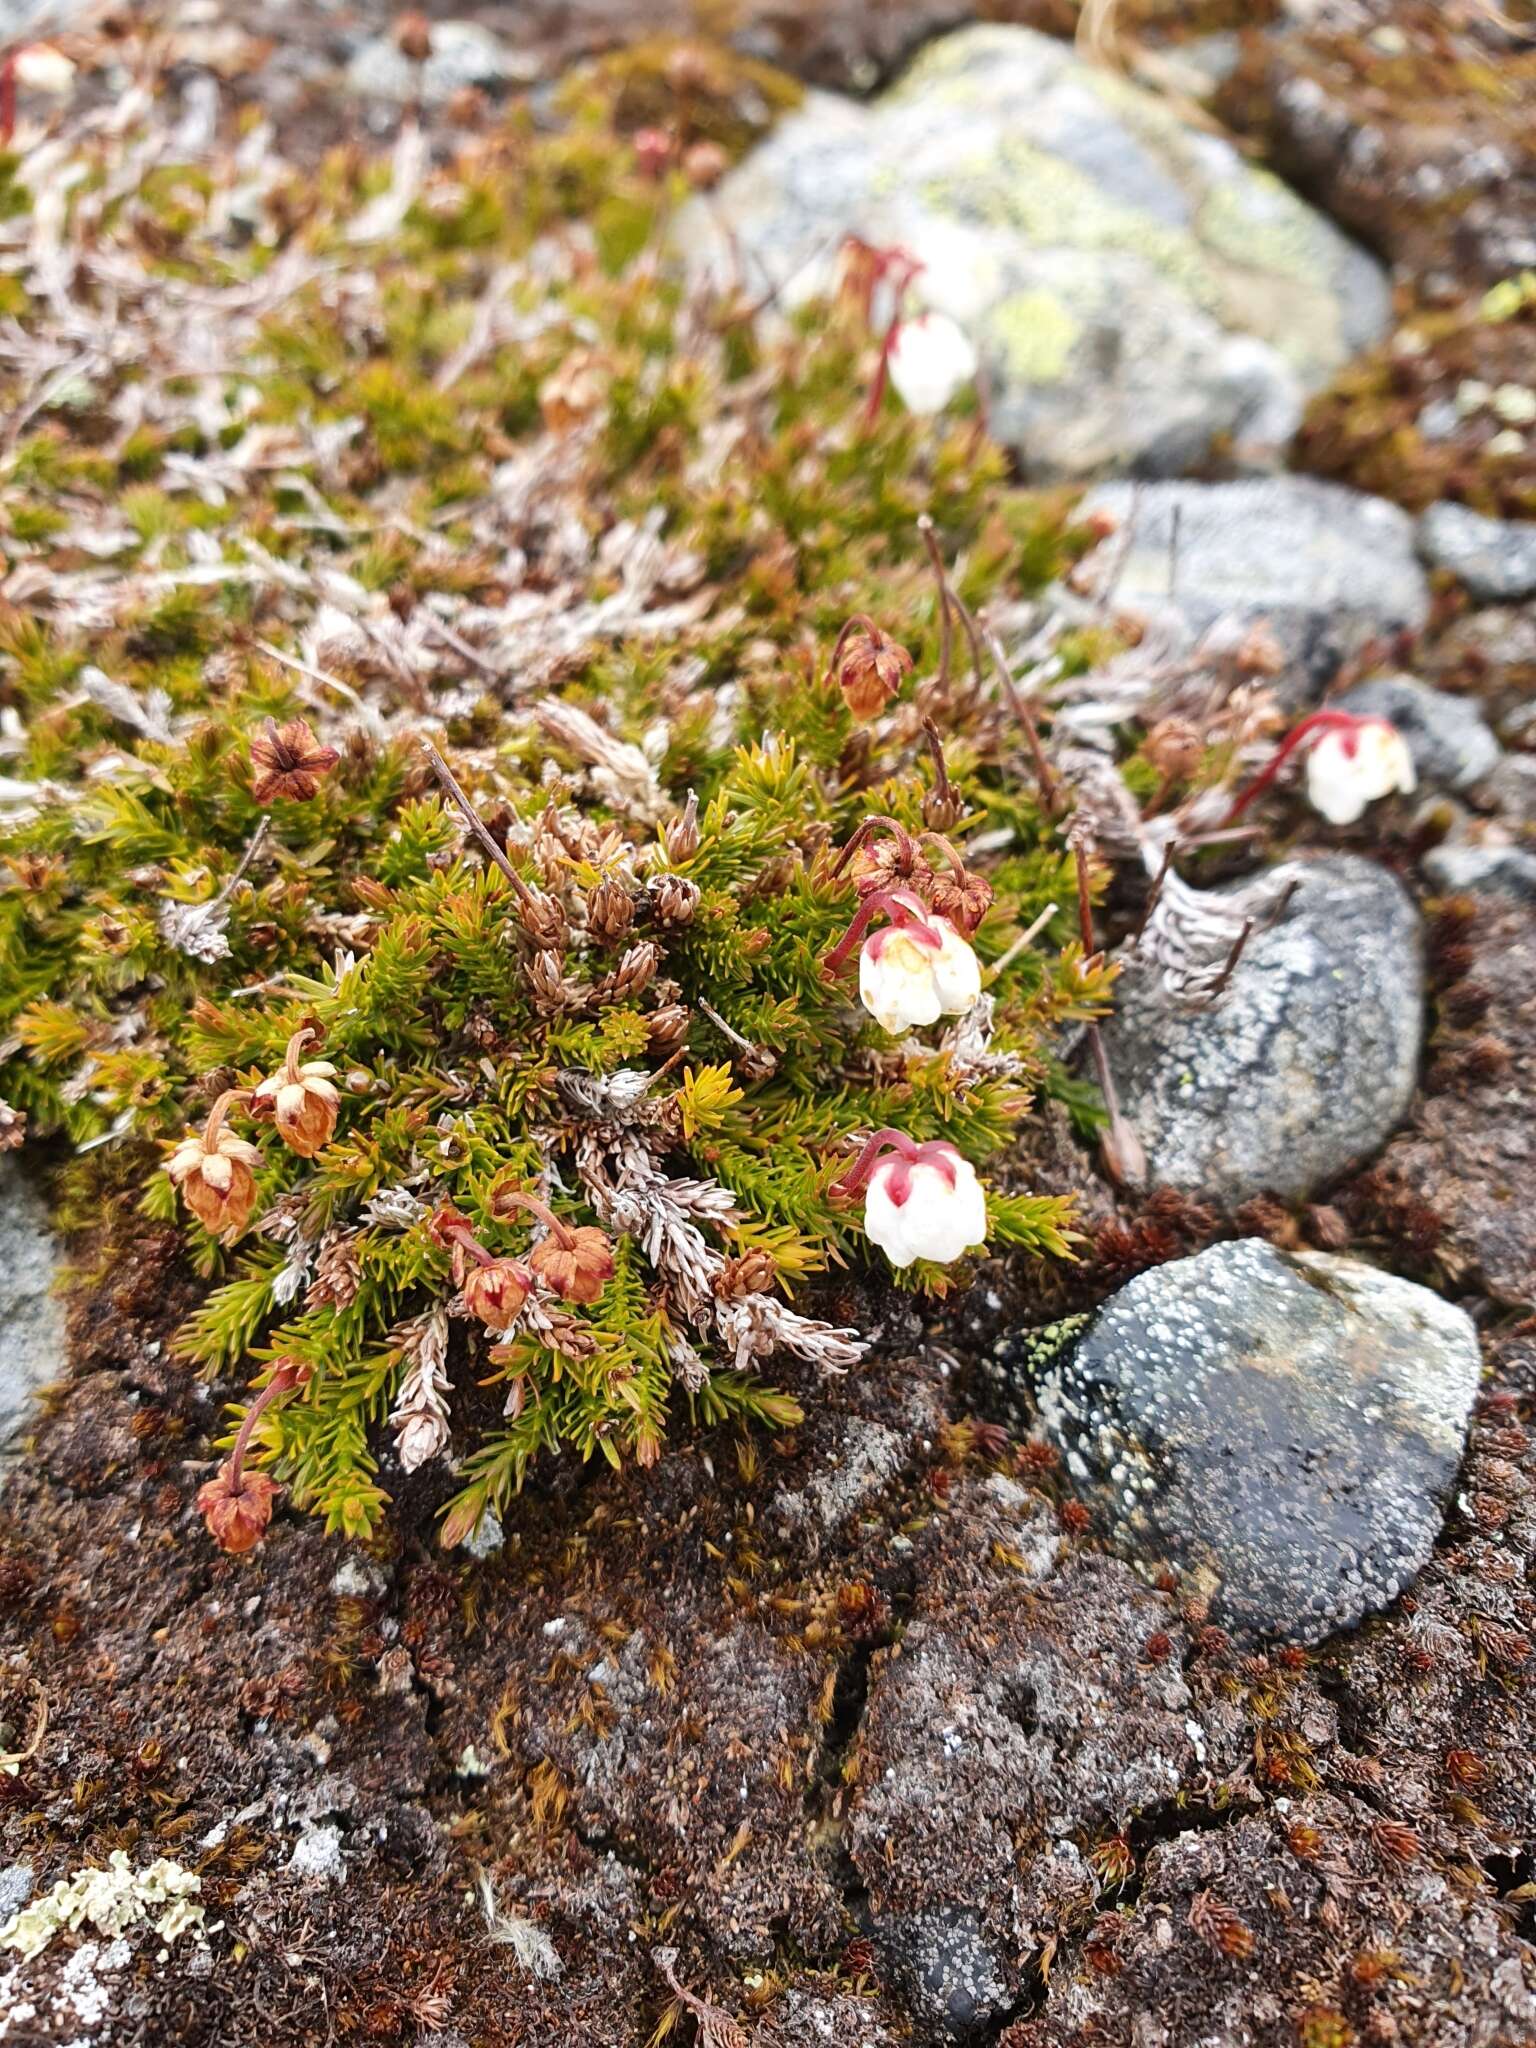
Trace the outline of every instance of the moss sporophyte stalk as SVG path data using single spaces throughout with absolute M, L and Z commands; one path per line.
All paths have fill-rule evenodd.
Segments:
M 566 88 L 560 129 L 476 135 L 442 170 L 337 157 L 317 180 L 263 186 L 234 160 L 143 185 L 135 210 L 102 205 L 132 134 L 94 134 L 64 224 L 93 251 L 68 307 L 75 353 L 132 305 L 144 348 L 131 363 L 103 343 L 88 390 L 41 394 L 0 466 L 0 522 L 29 600 L 0 608 L 7 758 L 0 808 L 0 1143 L 52 1146 L 62 1221 L 104 1274 L 135 1232 L 173 1230 L 200 1288 L 176 1354 L 236 1401 L 201 1507 L 227 1549 L 259 1541 L 277 1502 L 356 1537 L 376 1528 L 402 1475 L 418 1474 L 452 1543 L 499 1510 L 541 1456 L 654 1463 L 670 1429 L 793 1425 L 818 1375 L 856 1369 L 867 1338 L 831 1309 L 835 1270 L 874 1264 L 899 1285 L 943 1291 L 974 1251 L 1068 1254 L 1069 1205 L 1013 1185 L 1003 1158 L 1040 1090 L 1096 1113 L 1050 1051 L 1065 1025 L 1102 1011 L 1112 976 L 1057 909 L 1076 889 L 1055 772 L 976 605 L 1035 592 L 1067 564 L 1062 511 L 1014 488 L 975 423 L 914 418 L 892 397 L 865 416 L 881 338 L 849 295 L 768 328 L 743 318 L 744 292 L 690 290 L 661 250 L 687 179 L 679 147 L 631 149 L 592 73 Z M 24 267 L 0 280 L 9 317 L 45 337 L 60 315 Z M 22 160 L 0 170 L 11 226 L 35 204 Z M 372 238 L 384 177 L 409 177 L 391 230 Z M 25 411 L 30 374 L 19 357 L 5 391 Z M 261 224 L 250 239 L 227 232 L 236 203 Z M 872 1133 L 885 1145 L 847 1199 Z

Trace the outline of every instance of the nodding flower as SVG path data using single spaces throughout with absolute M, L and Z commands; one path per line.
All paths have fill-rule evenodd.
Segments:
M 1324 708 L 1302 719 L 1282 741 L 1270 761 L 1235 802 L 1225 822 L 1231 823 L 1274 781 L 1284 763 L 1305 745 L 1307 797 L 1315 809 L 1333 825 L 1348 825 L 1360 819 L 1369 803 L 1398 791 L 1411 794 L 1417 784 L 1411 752 L 1401 733 L 1387 719 Z
M 900 1131 L 885 1127 L 869 1139 L 856 1162 L 830 1192 L 835 1198 L 850 1199 L 863 1189 L 865 1233 L 884 1251 L 892 1267 L 903 1268 L 920 1258 L 948 1264 L 985 1240 L 987 1233 L 986 1197 L 974 1170 L 953 1145 L 937 1140 L 920 1143 Z
M 980 965 L 974 950 L 949 919 L 929 910 L 911 890 L 876 890 L 865 895 L 845 935 L 823 960 L 828 973 L 836 975 L 856 944 L 860 946 L 859 982 L 861 1002 L 882 1028 L 892 1033 L 934 1022 L 941 1015 L 960 1015 L 970 1010 L 981 993 Z M 883 913 L 891 922 L 875 931 L 868 929 L 876 916 Z

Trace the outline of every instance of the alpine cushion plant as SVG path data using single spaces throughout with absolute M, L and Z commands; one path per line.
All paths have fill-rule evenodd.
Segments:
M 1006 694 L 951 669 L 951 612 L 929 569 L 936 536 L 968 596 L 1029 589 L 1061 566 L 1059 527 L 972 435 L 901 415 L 857 417 L 870 335 L 856 308 L 825 308 L 766 347 L 729 302 L 688 301 L 654 245 L 680 171 L 640 165 L 600 99 L 575 93 L 559 133 L 483 136 L 403 205 L 395 238 L 360 255 L 351 237 L 383 174 L 347 157 L 305 190 L 220 162 L 187 181 L 148 155 L 135 207 L 97 208 L 135 135 L 93 135 L 94 168 L 59 204 L 90 246 L 68 308 L 28 289 L 28 185 L 8 171 L 24 352 L 0 353 L 0 398 L 23 410 L 53 337 L 132 316 L 143 348 L 102 352 L 88 408 L 43 394 L 0 468 L 7 574 L 0 624 L 6 755 L 0 814 L 0 1132 L 53 1143 L 64 1226 L 95 1235 L 102 1267 L 143 1220 L 178 1229 L 204 1290 L 176 1345 L 189 1373 L 259 1387 L 201 1504 L 218 1541 L 237 1551 L 260 1539 L 276 1496 L 355 1536 L 375 1529 L 397 1472 L 438 1472 L 445 1541 L 466 1538 L 545 1453 L 654 1461 L 670 1427 L 795 1420 L 781 1377 L 855 1368 L 864 1339 L 818 1310 L 819 1276 L 893 1247 L 845 1196 L 848 1172 L 873 1134 L 968 1199 L 963 1232 L 909 1232 L 891 1256 L 902 1285 L 945 1287 L 970 1248 L 1068 1251 L 1066 1205 L 1011 1188 L 1000 1165 L 1035 1090 L 1063 1085 L 1046 1052 L 1055 1027 L 1103 1008 L 1109 975 L 1066 936 L 1074 868 Z M 852 930 L 880 956 L 910 940 L 937 1004 L 868 1010 L 829 958 Z M 548 413 L 540 394 L 580 354 L 583 398 Z M 262 232 L 235 245 L 223 230 L 235 186 Z M 207 328 L 239 337 L 210 373 Z M 143 224 L 174 193 L 176 235 Z

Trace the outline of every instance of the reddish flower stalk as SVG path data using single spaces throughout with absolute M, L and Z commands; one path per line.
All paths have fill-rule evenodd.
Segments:
M 1346 751 L 1352 754 L 1355 747 L 1350 743 L 1364 721 L 1347 712 L 1322 708 L 1302 719 L 1283 739 L 1268 763 L 1237 798 L 1222 822 L 1225 827 L 1238 819 L 1254 800 L 1273 784 L 1282 768 L 1304 742 L 1327 730 L 1344 732 Z
M 904 871 L 909 872 L 916 863 L 917 854 L 912 835 L 895 819 L 887 814 L 870 814 L 861 820 L 830 870 L 830 877 L 834 879 L 841 874 L 852 857 L 861 850 L 875 831 L 883 829 L 890 832 L 898 842 Z
M 864 938 L 873 919 L 882 912 L 891 919 L 894 926 L 904 931 L 918 944 L 936 952 L 943 950 L 943 938 L 897 895 L 885 890 L 876 890 L 864 897 L 842 938 L 823 958 L 823 968 L 829 979 L 835 979 L 843 966 Z
M 907 289 L 925 267 L 900 246 L 870 251 L 866 307 L 872 306 L 874 287 L 881 282 L 889 282 L 893 297 L 893 311 L 882 338 L 877 366 L 863 413 L 863 425 L 869 429 L 877 420 L 889 376 L 889 361 L 903 318 L 902 299 Z
M 952 1188 L 956 1179 L 953 1149 L 940 1141 L 916 1142 L 910 1135 L 892 1127 L 884 1127 L 873 1134 L 865 1143 L 854 1163 L 829 1189 L 829 1196 L 835 1201 L 851 1200 L 866 1187 L 876 1168 L 887 1154 L 894 1152 L 902 1163 L 890 1189 L 893 1199 L 900 1201 L 906 1192 L 902 1183 L 912 1167 L 920 1163 L 931 1165 L 943 1174 Z
M 306 1383 L 312 1370 L 305 1362 L 291 1356 L 284 1356 L 277 1361 L 267 1385 L 259 1391 L 247 1409 L 236 1435 L 230 1454 L 223 1469 L 230 1490 L 236 1495 L 242 1490 L 245 1458 L 251 1439 L 263 1414 L 276 1400 Z
M 564 1249 L 571 1250 L 576 1242 L 576 1232 L 566 1224 L 539 1198 L 522 1190 L 504 1189 L 495 1194 L 494 1205 L 498 1211 L 522 1209 L 541 1221 Z
M 10 148 L 14 135 L 16 114 L 16 50 L 9 51 L 0 65 L 0 147 Z

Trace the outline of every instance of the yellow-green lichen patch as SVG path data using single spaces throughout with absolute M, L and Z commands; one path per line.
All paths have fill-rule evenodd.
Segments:
M 996 306 L 989 315 L 988 326 L 1001 345 L 1008 373 L 1022 381 L 1039 384 L 1056 382 L 1064 376 L 1082 327 L 1060 298 L 1044 289 L 1015 293 Z

